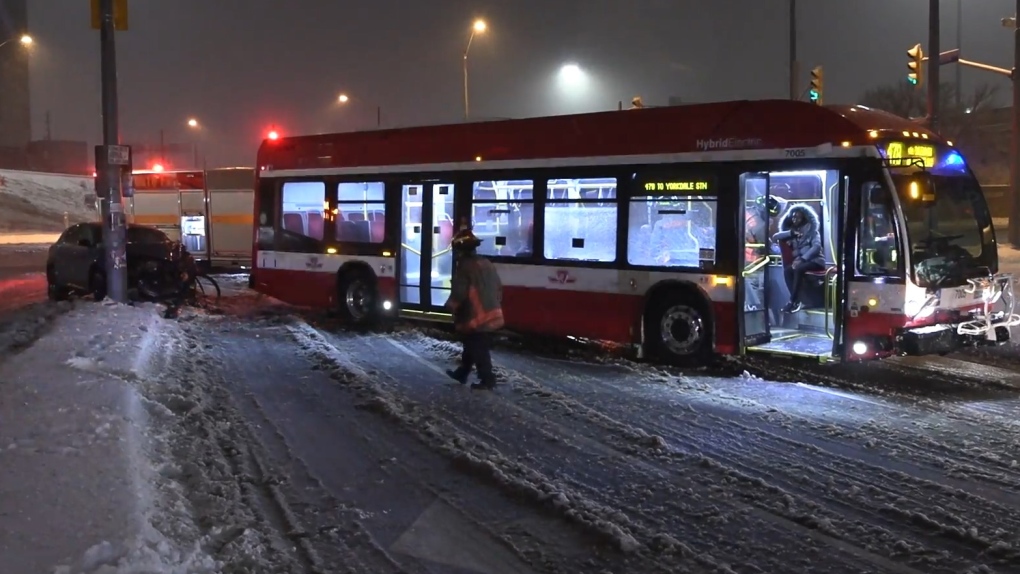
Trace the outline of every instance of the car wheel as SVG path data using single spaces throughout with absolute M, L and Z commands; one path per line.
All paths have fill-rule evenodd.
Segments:
M 69 294 L 69 290 L 65 287 L 56 283 L 52 267 L 47 267 L 47 296 L 50 301 L 64 301 L 68 299 Z
M 90 275 L 89 286 L 89 293 L 95 301 L 101 301 L 106 298 L 107 292 L 107 286 L 105 273 L 98 269 L 93 269 Z

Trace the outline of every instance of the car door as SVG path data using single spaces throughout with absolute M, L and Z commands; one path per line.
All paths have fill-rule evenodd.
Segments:
M 55 283 L 59 285 L 75 284 L 75 274 L 73 268 L 78 245 L 83 231 L 84 224 L 76 224 L 65 231 L 53 246 L 49 262 L 52 266 L 52 273 Z
M 69 259 L 65 266 L 69 274 L 68 283 L 81 288 L 88 288 L 90 270 L 97 251 L 101 249 L 101 241 L 97 225 L 89 224 L 81 224 L 74 243 L 68 247 Z

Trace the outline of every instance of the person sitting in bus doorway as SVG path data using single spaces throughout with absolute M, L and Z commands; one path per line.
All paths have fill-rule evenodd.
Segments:
M 479 381 L 471 385 L 472 389 L 494 389 L 495 379 L 491 359 L 491 334 L 505 325 L 501 306 L 502 298 L 502 283 L 494 264 L 476 253 L 481 241 L 469 228 L 459 230 L 451 242 L 457 263 L 452 280 L 452 292 L 446 304 L 453 314 L 456 330 L 463 336 L 463 348 L 460 366 L 455 370 L 446 370 L 449 376 L 464 385 L 471 371 L 477 369 Z
M 785 279 L 790 292 L 790 301 L 782 310 L 787 313 L 796 313 L 804 307 L 799 299 L 804 276 L 807 272 L 825 269 L 825 264 L 820 233 L 820 224 L 817 214 L 809 205 L 798 203 L 790 207 L 780 222 L 780 231 L 773 236 L 773 242 L 787 242 L 791 250 L 792 261 L 789 267 L 785 268 Z

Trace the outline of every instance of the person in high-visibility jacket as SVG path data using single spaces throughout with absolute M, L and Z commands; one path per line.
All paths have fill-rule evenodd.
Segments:
M 482 242 L 471 230 L 465 228 L 458 232 L 452 240 L 452 248 L 457 261 L 457 267 L 452 280 L 452 292 L 446 304 L 453 314 L 456 330 L 463 335 L 463 352 L 460 366 L 454 370 L 448 370 L 447 375 L 464 385 L 472 370 L 477 369 L 479 381 L 471 385 L 471 389 L 491 389 L 496 386 L 491 359 L 491 334 L 505 325 L 501 306 L 502 298 L 502 283 L 494 265 L 487 259 L 477 254 L 477 248 Z

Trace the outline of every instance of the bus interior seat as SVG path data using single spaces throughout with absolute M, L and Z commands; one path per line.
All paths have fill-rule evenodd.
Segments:
M 324 229 L 324 217 L 322 211 L 307 211 L 308 229 L 308 236 L 315 239 L 323 239 Z
M 369 223 L 370 227 L 370 235 L 373 243 L 381 243 L 384 241 L 385 233 L 385 223 L 383 219 L 377 219 L 373 218 Z
M 304 225 L 302 215 L 299 213 L 292 212 L 288 213 L 284 213 L 283 220 L 283 226 L 284 230 L 300 234 L 304 234 Z
M 824 294 L 823 287 L 824 277 L 827 271 L 828 267 L 826 269 L 815 271 L 809 271 L 805 273 L 805 281 L 802 286 L 801 301 L 807 309 L 820 308 L 824 306 Z M 792 247 L 784 241 L 779 243 L 783 269 L 791 268 L 793 261 Z

